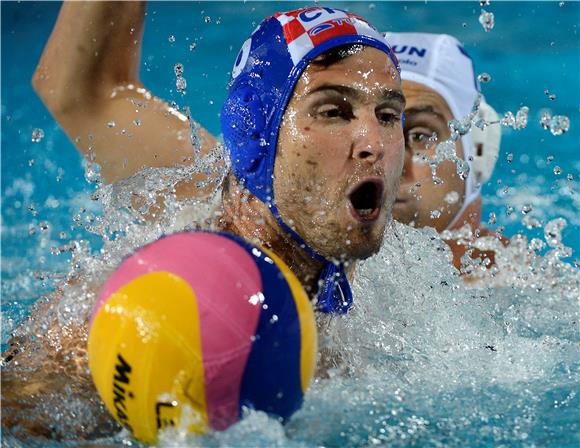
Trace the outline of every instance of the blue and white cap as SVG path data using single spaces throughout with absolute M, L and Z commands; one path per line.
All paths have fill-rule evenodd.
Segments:
M 401 76 L 402 80 L 414 81 L 433 89 L 445 99 L 455 119 L 461 119 L 469 114 L 480 91 L 471 58 L 457 39 L 450 35 L 425 33 L 395 33 L 389 32 L 384 34 L 392 46 L 394 53 L 398 56 L 402 71 Z M 477 144 L 489 136 L 493 143 L 486 146 L 485 159 L 480 158 L 474 150 L 474 143 L 471 132 L 462 137 L 465 159 L 470 168 L 470 173 L 465 182 L 465 198 L 463 206 L 449 226 L 453 226 L 467 208 L 480 194 L 480 185 L 490 177 L 499 149 L 499 126 L 489 126 L 484 133 L 474 128 L 472 132 L 476 134 Z M 489 121 L 493 116 L 497 117 L 493 109 L 482 100 L 481 113 Z
M 360 44 L 373 47 L 386 52 L 399 70 L 398 62 L 384 36 L 366 21 L 360 17 L 342 10 L 326 7 L 309 7 L 283 13 L 278 13 L 264 20 L 244 43 L 235 61 L 229 86 L 229 93 L 221 113 L 221 122 L 225 145 L 229 153 L 234 175 L 257 197 L 268 206 L 282 228 L 314 258 L 326 262 L 322 276 L 323 284 L 318 295 L 318 307 L 323 311 L 345 313 L 351 307 L 352 297 L 343 267 L 333 263 L 311 249 L 297 233 L 284 222 L 277 208 L 273 188 L 273 178 L 279 129 L 287 106 L 297 81 L 310 62 L 318 56 L 333 48 L 349 44 Z

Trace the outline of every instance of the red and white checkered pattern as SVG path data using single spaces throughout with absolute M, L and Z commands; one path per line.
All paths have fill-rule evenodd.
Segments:
M 325 41 L 338 36 L 353 34 L 365 35 L 384 42 L 384 36 L 376 30 L 360 17 L 344 11 L 325 7 L 311 7 L 284 13 L 279 13 L 274 16 L 282 26 L 286 42 L 294 65 L 301 61 L 308 52 Z

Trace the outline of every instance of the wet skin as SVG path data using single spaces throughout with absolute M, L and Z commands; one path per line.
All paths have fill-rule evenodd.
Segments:
M 404 156 L 404 139 L 401 123 L 401 116 L 405 103 L 398 74 L 388 55 L 372 47 L 364 47 L 361 51 L 325 68 L 312 63 L 299 80 L 285 114 L 279 135 L 274 178 L 274 189 L 278 207 L 285 221 L 293 226 L 309 245 L 326 257 L 350 260 L 367 258 L 380 248 L 385 228 L 391 217 L 392 205 L 396 197 Z M 349 195 L 363 182 L 375 182 L 381 192 L 374 213 L 362 217 L 354 210 Z
M 440 232 L 446 229 L 460 209 L 463 203 L 465 190 L 464 182 L 456 172 L 456 165 L 448 160 L 439 165 L 437 175 L 443 180 L 443 184 L 435 185 L 432 180 L 431 169 L 428 164 L 421 163 L 418 159 L 424 157 L 428 160 L 434 156 L 436 143 L 427 141 L 435 132 L 438 143 L 445 140 L 451 135 L 446 123 L 454 117 L 444 98 L 432 89 L 413 81 L 403 81 L 402 85 L 407 102 L 405 112 L 405 159 L 399 192 L 393 211 L 394 218 L 401 222 L 419 227 L 430 226 Z M 454 203 L 450 204 L 444 199 L 449 192 L 458 192 L 458 200 Z M 458 141 L 455 146 L 458 157 L 463 158 L 464 154 L 462 143 Z M 437 218 L 431 218 L 432 210 L 439 210 L 442 214 Z

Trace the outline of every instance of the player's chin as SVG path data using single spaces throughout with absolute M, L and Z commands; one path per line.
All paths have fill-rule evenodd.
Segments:
M 376 254 L 380 249 L 383 243 L 385 226 L 378 226 L 371 228 L 364 228 L 349 232 L 349 236 L 344 239 L 344 243 L 340 247 L 336 247 L 333 254 L 333 258 L 344 260 L 364 260 Z
M 350 252 L 351 258 L 357 260 L 363 260 L 368 258 L 378 253 L 382 245 L 384 237 L 384 227 L 382 232 L 374 232 L 366 236 L 366 238 L 360 240 L 357 244 L 353 244 Z

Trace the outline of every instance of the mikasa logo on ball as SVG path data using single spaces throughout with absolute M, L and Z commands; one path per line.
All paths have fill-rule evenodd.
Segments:
M 131 373 L 132 369 L 128 362 L 119 353 L 117 356 L 117 363 L 115 366 L 115 371 L 116 373 L 113 378 L 113 384 L 114 406 L 118 420 L 124 426 L 131 431 L 134 431 L 129 423 L 129 418 L 127 414 L 127 410 L 126 401 L 127 397 L 134 398 L 133 393 L 125 388 L 129 386 L 130 382 L 129 374 Z

